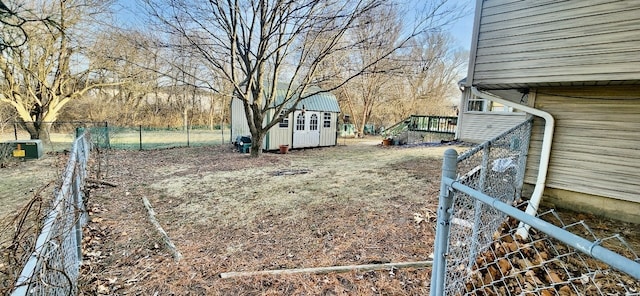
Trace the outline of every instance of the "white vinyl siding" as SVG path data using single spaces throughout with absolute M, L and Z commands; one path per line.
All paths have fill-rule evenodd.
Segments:
M 640 32 L 640 1 L 583 0 L 577 1 L 540 0 L 534 1 L 495 0 L 479 1 L 480 21 L 476 20 L 477 31 L 477 43 L 472 44 L 470 75 L 473 85 L 491 88 L 518 87 L 528 85 L 547 86 L 570 85 L 595 85 L 599 81 L 640 80 Z
M 458 139 L 466 142 L 479 143 L 489 140 L 503 133 L 526 120 L 526 115 L 522 113 L 500 114 L 492 113 L 464 113 L 464 119 L 458 127 L 459 130 Z
M 527 114 L 520 112 L 514 112 L 513 108 L 507 107 L 497 103 L 475 97 L 467 87 L 462 94 L 462 109 L 467 111 L 464 111 L 459 114 L 456 138 L 465 142 L 480 143 L 491 139 L 501 134 L 526 120 Z
M 535 107 L 553 114 L 556 122 L 547 183 L 548 187 L 636 202 L 640 202 L 640 145 L 640 106 L 638 87 L 633 86 L 616 86 L 612 87 L 555 88 L 541 88 L 536 91 Z M 542 134 L 544 127 L 544 120 L 535 119 L 525 181 L 534 184 L 540 155 Z

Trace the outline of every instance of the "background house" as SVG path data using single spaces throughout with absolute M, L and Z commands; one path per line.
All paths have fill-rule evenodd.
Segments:
M 468 74 L 462 108 L 459 119 L 461 139 L 481 140 L 490 128 L 493 134 L 511 122 L 513 114 L 475 114 L 476 105 L 484 104 L 471 95 L 474 89 L 484 91 L 513 103 L 535 108 L 551 115 L 555 121 L 543 200 L 562 206 L 640 223 L 640 99 L 640 1 L 618 1 L 600 0 L 578 1 L 542 1 L 478 0 Z M 541 156 L 542 136 L 546 121 L 536 116 L 531 137 L 525 182 L 533 185 L 536 181 Z M 492 110 L 484 105 L 483 112 Z M 472 133 L 477 133 L 481 137 L 473 138 Z
M 473 143 L 481 143 L 500 135 L 528 118 L 525 112 L 494 102 L 475 96 L 469 87 L 465 87 L 466 79 L 464 79 L 458 83 L 462 92 L 462 97 L 458 117 L 458 129 L 457 127 L 455 138 L 462 141 Z
M 337 142 L 337 135 L 338 117 L 340 110 L 336 97 L 328 92 L 320 92 L 300 101 L 296 109 L 268 131 L 263 143 L 263 150 L 278 150 L 280 145 L 287 145 L 291 148 L 304 148 L 328 146 L 335 146 Z M 231 103 L 231 141 L 235 141 L 238 136 L 250 136 L 250 132 L 242 102 L 235 97 Z M 280 86 L 277 91 L 277 98 L 275 103 L 279 104 L 283 101 L 286 94 L 286 86 Z M 267 115 L 267 121 L 278 115 L 273 108 Z M 311 88 L 308 92 L 318 92 L 320 88 Z

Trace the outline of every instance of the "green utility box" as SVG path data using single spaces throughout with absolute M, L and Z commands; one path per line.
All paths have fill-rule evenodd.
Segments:
M 249 153 L 251 148 L 252 143 L 243 143 L 242 147 L 241 145 L 240 148 L 240 152 L 243 153 Z
M 17 158 L 30 159 L 40 159 L 43 155 L 43 151 L 42 144 L 41 140 L 18 140 L 12 141 L 7 142 L 13 149 L 12 155 Z

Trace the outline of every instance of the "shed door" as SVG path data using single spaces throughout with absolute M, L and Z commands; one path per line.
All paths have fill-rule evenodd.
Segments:
M 311 147 L 315 147 L 319 146 L 320 140 L 320 133 L 319 131 L 321 118 L 320 117 L 320 112 L 313 112 L 309 111 L 303 112 L 299 111 L 295 111 L 294 114 L 293 139 L 293 148 Z

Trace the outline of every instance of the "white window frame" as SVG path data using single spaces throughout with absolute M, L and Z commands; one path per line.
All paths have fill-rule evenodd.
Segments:
M 279 123 L 279 128 L 288 128 L 289 126 L 289 120 L 288 116 L 285 116 L 285 111 L 281 111 L 280 115 L 281 117 L 281 119 Z
M 310 130 L 313 131 L 317 131 L 319 127 L 319 122 L 317 114 L 312 114 L 310 118 Z
M 324 112 L 323 115 L 323 127 L 326 128 L 330 128 L 331 126 L 331 117 L 332 117 L 330 112 Z
M 304 131 L 305 129 L 305 115 L 301 113 L 299 113 L 296 117 L 296 125 L 295 127 L 297 131 Z
M 489 100 L 484 99 L 474 96 L 476 95 L 471 95 L 471 98 L 467 101 L 466 108 L 466 113 L 520 113 L 512 107 L 507 106 L 493 102 Z M 479 106 L 481 110 L 472 110 L 470 109 L 472 106 L 475 107 Z

